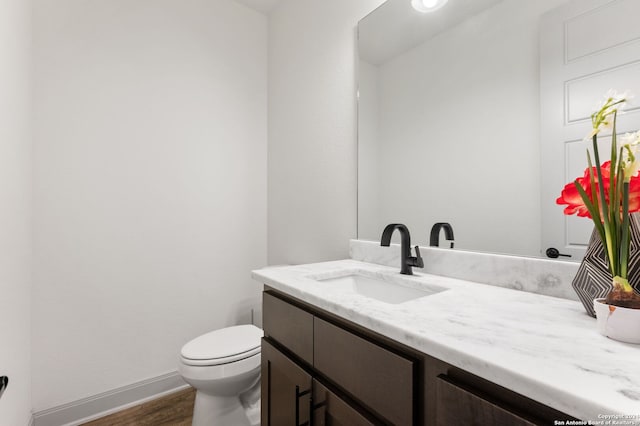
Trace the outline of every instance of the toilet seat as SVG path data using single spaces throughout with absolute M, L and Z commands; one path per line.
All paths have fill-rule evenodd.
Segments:
M 194 366 L 213 366 L 226 364 L 239 361 L 253 356 L 260 353 L 261 349 L 259 345 L 258 347 L 253 349 L 249 351 L 227 357 L 219 358 L 206 359 L 196 360 L 188 358 L 181 356 L 181 359 L 184 364 Z
M 262 330 L 252 325 L 240 325 L 217 330 L 203 335 L 196 338 L 184 345 L 181 351 L 181 359 L 184 364 L 194 366 L 212 366 L 226 364 L 239 361 L 253 356 L 260 353 L 260 345 L 263 334 Z

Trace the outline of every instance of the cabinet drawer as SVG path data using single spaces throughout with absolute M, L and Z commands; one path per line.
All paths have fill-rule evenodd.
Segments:
M 265 335 L 270 337 L 288 349 L 303 360 L 312 365 L 313 363 L 313 315 L 266 292 L 263 295 L 263 327 Z
M 347 403 L 316 380 L 314 378 L 313 383 L 314 408 L 313 409 L 314 426 L 375 426 L 372 422 Z
M 439 375 L 436 380 L 437 403 L 436 407 L 436 422 L 438 426 L 462 425 L 495 426 L 531 426 L 542 423 L 526 417 L 500 405 L 495 401 L 491 401 L 485 396 L 481 395 L 474 390 L 463 385 L 454 383 L 451 379 L 444 375 Z
M 414 424 L 415 415 L 414 408 L 414 361 L 407 359 L 316 317 L 314 321 L 314 367 L 329 379 L 381 417 L 398 426 Z

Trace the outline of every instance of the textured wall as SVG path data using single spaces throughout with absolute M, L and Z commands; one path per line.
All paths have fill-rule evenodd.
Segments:
M 0 426 L 15 426 L 25 425 L 29 422 L 31 407 L 30 340 L 31 306 L 31 155 L 31 147 L 29 118 L 30 30 L 30 2 L 25 0 L 1 0 L 0 5 L 0 256 L 0 299 L 1 303 L 0 336 L 0 375 L 9 375 L 9 387 L 0 399 Z
M 320 2 L 309 0 L 287 0 L 269 14 L 269 76 L 268 259 L 270 264 L 301 263 L 348 257 L 348 239 L 356 237 L 357 179 L 355 44 L 357 21 L 383 2 L 382 0 L 325 0 Z
M 250 319 L 249 308 L 258 303 L 260 287 L 250 278 L 250 270 L 266 265 L 266 193 L 267 21 L 264 15 L 229 0 L 94 0 L 35 0 L 35 16 L 35 254 L 33 351 L 34 409 L 39 411 L 176 370 L 179 350 L 186 341 L 205 332 Z

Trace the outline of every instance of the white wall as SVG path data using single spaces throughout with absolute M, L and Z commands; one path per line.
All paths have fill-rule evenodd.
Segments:
M 380 131 L 379 101 L 378 96 L 379 68 L 360 59 L 358 66 L 358 171 L 358 235 L 368 236 L 371 232 L 371 239 L 379 238 L 386 224 L 380 223 L 378 212 L 380 208 L 380 184 L 379 180 L 380 172 L 379 154 L 378 149 L 379 145 L 378 138 Z
M 384 0 L 287 0 L 269 14 L 269 92 L 268 249 L 270 264 L 310 262 L 348 257 L 348 239 L 356 236 L 357 181 L 355 44 L 355 29 L 358 21 Z
M 29 423 L 31 408 L 30 340 L 31 294 L 31 151 L 29 118 L 30 30 L 31 2 L 24 0 L 0 0 L 0 253 L 0 299 L 2 303 L 0 325 L 0 374 L 9 376 L 9 387 L 0 399 L 0 426 L 20 426 Z
M 360 238 L 376 239 L 385 223 L 401 221 L 411 227 L 414 242 L 426 243 L 431 226 L 436 222 L 449 221 L 454 227 L 457 247 L 477 250 L 535 256 L 539 254 L 541 233 L 540 203 L 539 68 L 538 27 L 541 14 L 565 1 L 561 0 L 526 2 L 519 0 L 505 0 L 499 4 L 382 65 L 378 72 L 379 128 L 377 170 L 378 204 L 367 211 L 365 202 L 360 210 Z M 367 222 L 362 217 L 376 217 Z M 362 189 L 368 182 L 361 182 Z
M 249 320 L 249 307 L 258 303 L 260 288 L 250 277 L 250 270 L 266 265 L 266 193 L 267 17 L 229 0 L 35 0 L 35 30 L 35 266 L 33 336 L 33 402 L 36 412 L 176 370 L 179 350 L 186 341 L 206 331 Z

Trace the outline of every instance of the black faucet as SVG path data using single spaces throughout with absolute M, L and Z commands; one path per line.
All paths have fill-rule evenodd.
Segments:
M 448 223 L 441 223 L 443 222 L 434 224 L 431 230 L 430 235 L 430 246 L 435 247 L 439 247 L 439 237 L 441 229 L 444 229 L 446 239 L 450 241 L 450 248 L 454 248 L 454 235 L 452 226 Z
M 416 257 L 411 257 L 411 251 L 410 234 L 408 228 L 402 224 L 388 224 L 385 228 L 382 234 L 380 246 L 390 246 L 391 238 L 394 230 L 398 229 L 401 237 L 401 274 L 412 275 L 412 267 L 424 268 L 424 263 L 420 254 L 419 247 L 415 245 Z

